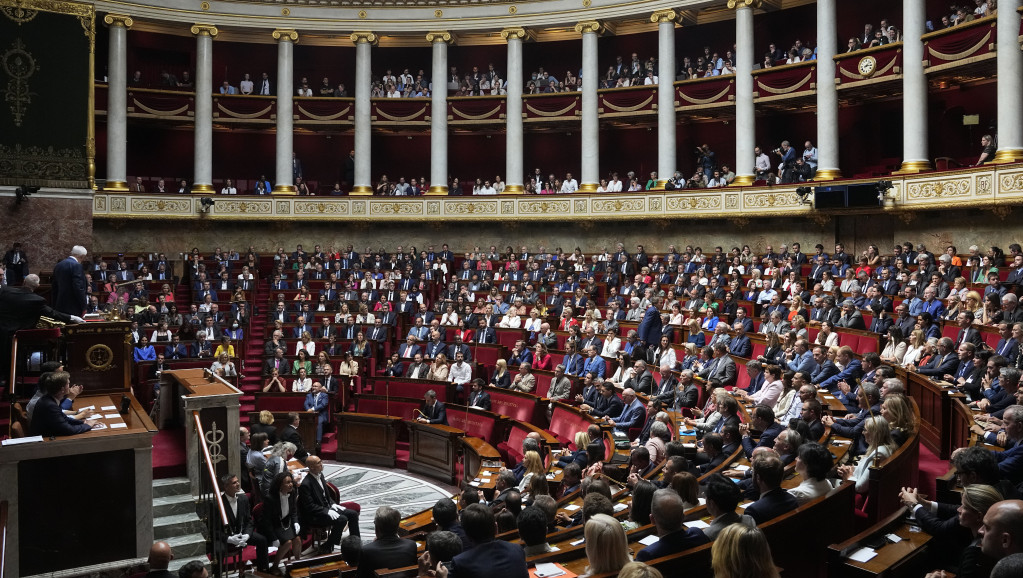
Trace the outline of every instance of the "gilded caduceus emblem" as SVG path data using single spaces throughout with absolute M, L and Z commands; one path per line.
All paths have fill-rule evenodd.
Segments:
M 33 55 L 26 51 L 22 40 L 18 37 L 12 44 L 0 57 L 0 65 L 8 78 L 8 82 L 4 91 L 5 101 L 10 108 L 15 126 L 20 126 L 31 102 L 33 93 L 30 92 L 28 80 L 39 69 Z
M 221 450 L 221 443 L 224 437 L 224 431 L 217 429 L 216 423 L 212 422 L 209 430 L 205 434 L 207 444 L 211 462 L 215 465 L 226 459 Z

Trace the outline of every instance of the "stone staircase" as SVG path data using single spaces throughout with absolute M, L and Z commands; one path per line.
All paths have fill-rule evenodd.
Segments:
M 191 560 L 199 560 L 208 565 L 209 561 L 206 555 L 206 541 L 202 533 L 203 526 L 196 512 L 196 503 L 190 492 L 190 486 L 188 478 L 167 478 L 153 481 L 153 493 L 154 541 L 166 541 L 171 547 L 174 556 L 169 569 L 173 572 Z

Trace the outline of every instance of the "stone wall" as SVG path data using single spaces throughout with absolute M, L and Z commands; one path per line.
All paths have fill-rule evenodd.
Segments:
M 2 187 L 0 191 L 0 212 L 3 224 L 0 228 L 0 254 L 9 250 L 14 242 L 21 242 L 28 255 L 30 272 L 48 271 L 59 261 L 67 257 L 74 245 L 80 244 L 92 250 L 93 239 L 92 190 L 58 190 L 50 189 L 38 192 L 27 198 L 21 203 L 17 203 L 13 187 Z

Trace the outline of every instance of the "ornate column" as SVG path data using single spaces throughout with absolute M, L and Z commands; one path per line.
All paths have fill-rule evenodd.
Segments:
M 926 0 L 904 0 L 903 5 L 904 32 L 903 37 L 903 141 L 903 161 L 898 173 L 915 173 L 931 169 L 931 164 L 928 158 L 928 136 L 927 115 L 928 105 L 927 82 L 923 64 L 924 54 L 924 45 L 921 37 L 926 31 Z
M 605 29 L 601 22 L 593 20 L 580 22 L 575 26 L 575 30 L 582 35 L 582 79 L 581 162 L 579 181 L 579 192 L 595 192 L 599 185 L 599 126 L 597 92 L 599 82 L 597 38 Z
M 107 14 L 103 20 L 109 27 L 108 97 L 107 110 L 107 165 L 105 191 L 127 191 L 126 162 L 126 106 L 126 88 L 127 78 L 126 51 L 127 31 L 133 24 L 132 18 L 126 15 L 116 14 Z
M 349 195 L 373 195 L 371 179 L 371 47 L 379 40 L 375 33 L 367 31 L 356 31 L 349 36 L 356 46 L 355 105 L 354 127 L 355 131 L 355 167 L 354 184 Z
M 431 185 L 426 194 L 431 195 L 448 195 L 448 144 L 447 103 L 448 45 L 452 40 L 452 35 L 446 31 L 434 31 L 426 34 L 426 39 L 432 45 L 432 80 L 433 88 L 431 92 Z
M 295 184 L 293 165 L 293 141 L 294 57 L 294 44 L 298 42 L 299 36 L 297 31 L 289 29 L 277 29 L 272 32 L 272 37 L 278 42 L 276 122 L 275 182 L 272 193 L 297 195 L 297 188 Z
M 214 25 L 196 24 L 191 27 L 191 33 L 197 37 L 197 48 L 195 84 L 194 155 L 194 172 L 191 193 L 208 194 L 214 192 L 212 185 L 212 51 L 213 38 L 218 34 L 218 30 Z
M 506 156 L 505 185 L 504 194 L 520 194 L 524 192 L 524 156 L 522 106 L 523 78 L 522 43 L 527 34 L 523 27 L 502 29 L 501 36 L 507 41 L 506 106 Z
M 836 69 L 834 58 L 837 50 L 836 0 L 817 0 L 818 57 L 816 61 L 817 119 L 817 135 L 818 167 L 814 180 L 832 180 L 841 176 L 839 168 L 838 108 L 837 89 L 834 81 Z
M 998 146 L 994 162 L 1005 163 L 1023 160 L 1023 115 L 1020 110 L 1023 105 L 1023 61 L 1019 43 L 1019 34 L 1020 18 L 1018 10 L 1022 2 L 1018 0 L 1002 0 L 997 15 L 997 140 Z
M 761 0 L 728 0 L 728 8 L 736 10 L 736 107 L 735 170 L 736 176 L 733 186 L 747 186 L 752 184 L 754 180 L 755 107 L 753 101 L 753 80 L 752 75 L 755 47 L 754 48 L 753 10 L 761 6 Z
M 675 75 L 675 44 L 674 31 L 676 22 L 680 21 L 680 13 L 669 9 L 655 12 L 651 15 L 651 22 L 658 22 L 658 87 L 657 91 L 658 131 L 658 161 L 657 166 L 658 174 L 657 189 L 663 189 L 664 184 L 673 174 L 676 168 L 676 123 L 674 81 Z

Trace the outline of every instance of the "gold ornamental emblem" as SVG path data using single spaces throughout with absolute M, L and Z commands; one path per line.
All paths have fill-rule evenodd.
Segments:
M 87 350 L 85 355 L 87 366 L 86 371 L 106 371 L 110 366 L 113 360 L 113 352 L 110 347 L 103 344 L 96 344 Z

